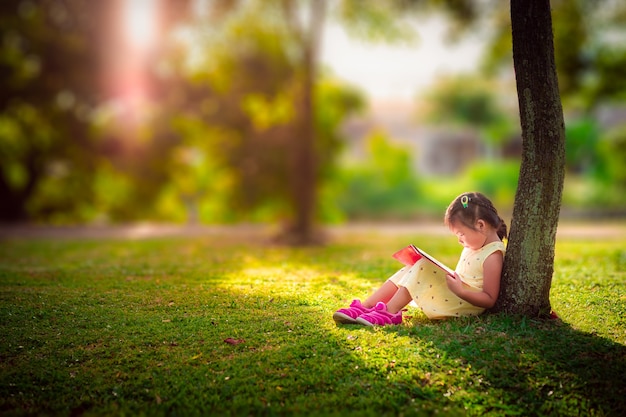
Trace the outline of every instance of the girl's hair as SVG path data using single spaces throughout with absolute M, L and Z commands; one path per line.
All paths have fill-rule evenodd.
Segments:
M 470 192 L 459 195 L 448 207 L 445 214 L 444 222 L 448 227 L 452 224 L 458 221 L 464 225 L 474 230 L 477 221 L 482 220 L 495 228 L 500 239 L 505 239 L 507 236 L 507 227 L 504 221 L 498 214 L 496 209 L 490 200 L 482 194 L 477 192 Z

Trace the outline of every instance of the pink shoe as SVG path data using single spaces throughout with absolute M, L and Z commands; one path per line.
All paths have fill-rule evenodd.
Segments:
M 392 313 L 388 312 L 386 304 L 382 302 L 378 302 L 372 311 L 363 314 L 359 316 L 356 320 L 357 323 L 369 326 L 373 326 L 377 325 L 381 326 L 388 325 L 396 325 L 402 323 L 402 310 L 396 313 Z
M 362 314 L 373 311 L 375 308 L 368 308 L 364 307 L 358 299 L 354 299 L 351 304 L 349 308 L 339 309 L 333 314 L 333 318 L 337 324 L 357 324 L 356 319 Z

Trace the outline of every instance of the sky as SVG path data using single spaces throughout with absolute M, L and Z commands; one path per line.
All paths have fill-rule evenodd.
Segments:
M 432 18 L 418 24 L 418 38 L 414 45 L 369 44 L 359 40 L 351 39 L 340 26 L 331 23 L 326 27 L 321 52 L 322 65 L 327 68 L 336 76 L 363 90 L 373 102 L 380 101 L 390 101 L 411 102 L 425 91 L 438 75 L 473 71 L 479 63 L 484 44 L 478 35 L 468 35 L 457 44 L 450 45 L 445 42 L 445 23 L 443 19 Z

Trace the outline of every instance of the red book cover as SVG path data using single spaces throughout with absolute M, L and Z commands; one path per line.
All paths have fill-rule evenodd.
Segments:
M 396 259 L 402 263 L 407 266 L 411 266 L 415 264 L 418 260 L 422 258 L 422 254 L 421 256 L 414 245 L 410 245 L 404 248 L 391 255 Z

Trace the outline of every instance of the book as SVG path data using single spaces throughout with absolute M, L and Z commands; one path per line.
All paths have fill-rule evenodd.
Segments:
M 419 260 L 422 258 L 425 258 L 432 263 L 447 273 L 447 274 L 454 275 L 454 270 L 448 267 L 444 264 L 421 249 L 412 244 L 409 245 L 393 254 L 393 257 L 408 266 L 412 266 Z

